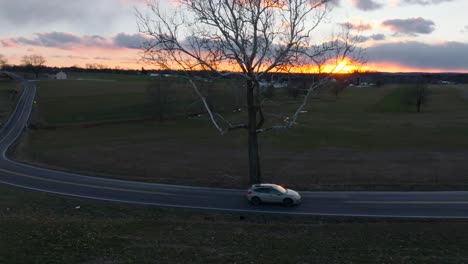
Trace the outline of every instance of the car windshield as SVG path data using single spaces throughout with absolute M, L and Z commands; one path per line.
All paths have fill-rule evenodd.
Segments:
M 276 189 L 282 193 L 286 193 L 288 191 L 283 187 L 278 185 L 274 187 L 276 188 L 274 189 Z

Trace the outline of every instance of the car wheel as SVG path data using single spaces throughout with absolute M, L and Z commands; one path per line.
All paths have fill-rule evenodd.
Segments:
M 260 205 L 261 201 L 260 198 L 256 197 L 254 197 L 251 199 L 251 203 L 256 206 Z
M 293 204 L 293 200 L 289 198 L 287 198 L 283 200 L 283 205 L 287 207 L 291 207 Z

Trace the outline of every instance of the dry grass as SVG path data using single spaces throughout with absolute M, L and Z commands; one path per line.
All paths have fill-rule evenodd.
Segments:
M 16 94 L 12 94 L 11 91 L 17 90 L 18 92 L 21 88 L 21 86 L 17 83 L 10 81 L 6 79 L 0 79 L 0 125 L 5 122 L 9 117 L 10 114 L 14 108 L 18 95 Z
M 465 189 L 468 185 L 468 139 L 465 134 L 468 129 L 468 105 L 460 90 L 468 87 L 431 86 L 432 96 L 423 113 L 378 111 L 380 104 L 389 102 L 398 103 L 394 98 L 397 87 L 389 86 L 381 88 L 354 88 L 346 91 L 338 97 L 324 96 L 319 100 L 312 100 L 308 113 L 303 115 L 299 127 L 286 131 L 279 131 L 261 135 L 261 152 L 264 181 L 275 182 L 299 189 L 349 189 L 408 190 Z M 31 131 L 15 153 L 18 159 L 66 170 L 145 181 L 206 186 L 243 187 L 247 186 L 247 157 L 245 132 L 239 131 L 223 136 L 218 135 L 205 119 L 179 119 L 175 121 L 160 123 L 151 121 L 70 127 L 57 127 L 53 130 L 41 130 Z M 86 98 L 91 97 L 95 89 L 98 94 L 116 89 L 115 96 L 123 95 L 117 102 L 124 102 L 129 81 L 116 86 L 98 89 L 85 86 L 81 91 L 79 86 L 53 93 L 58 87 L 48 88 L 46 100 L 42 102 L 47 109 L 48 100 L 55 100 L 62 105 L 86 94 Z M 93 116 L 93 106 L 86 108 L 86 101 L 75 105 L 77 111 L 89 110 L 89 116 Z M 105 97 L 98 97 L 91 105 L 99 105 Z M 61 117 L 70 111 L 57 112 Z

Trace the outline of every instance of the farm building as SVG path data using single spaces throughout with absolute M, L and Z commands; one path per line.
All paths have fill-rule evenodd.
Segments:
M 61 71 L 55 75 L 55 79 L 62 80 L 68 79 L 67 78 L 67 74 L 65 72 Z

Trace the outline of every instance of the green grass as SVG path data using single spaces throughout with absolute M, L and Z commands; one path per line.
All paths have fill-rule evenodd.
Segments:
M 132 83 L 131 87 L 124 83 L 120 82 L 94 81 L 77 81 L 67 80 L 63 81 L 52 80 L 39 82 L 38 97 L 38 105 L 39 109 L 47 123 L 56 123 L 93 122 L 117 119 L 125 119 L 140 118 L 145 116 L 147 111 L 145 108 L 147 104 L 145 96 L 145 91 L 147 84 L 143 82 Z
M 159 106 L 153 100 L 158 101 L 157 96 L 162 95 L 163 112 L 166 119 L 176 116 L 186 116 L 190 112 L 200 112 L 202 106 L 192 90 L 185 82 L 176 79 L 164 78 L 157 81 L 151 81 L 126 79 L 126 81 L 75 80 L 48 80 L 40 82 L 38 95 L 39 109 L 42 118 L 46 123 L 55 125 L 79 123 L 94 123 L 104 121 L 128 120 L 158 117 Z M 209 98 L 213 100 L 213 106 L 217 109 L 225 108 L 230 103 L 225 101 L 231 99 L 224 90 L 217 88 L 221 86 L 230 88 L 226 84 L 221 82 L 212 87 L 202 88 L 202 90 L 209 89 Z M 154 97 L 148 92 L 149 86 L 153 91 Z
M 15 90 L 20 91 L 21 87 L 19 84 L 12 81 L 4 80 L 0 80 L 0 124 L 6 121 L 8 118 L 12 110 L 14 109 L 15 103 L 18 97 L 18 95 L 12 95 L 10 91 Z
M 347 89 L 337 97 L 324 92 L 319 98 L 311 98 L 307 113 L 301 114 L 298 125 L 292 129 L 272 131 L 259 136 L 264 180 L 281 183 L 298 189 L 320 189 L 324 188 L 406 190 L 464 189 L 468 184 L 468 162 L 468 139 L 465 134 L 468 129 L 468 104 L 465 92 L 468 87 L 460 86 L 430 86 L 431 95 L 421 114 L 411 111 L 400 111 L 395 96 L 402 88 L 398 86 L 360 88 L 356 87 Z M 207 186 L 242 187 L 247 184 L 248 165 L 246 151 L 247 137 L 243 129 L 220 136 L 206 117 L 191 118 L 181 115 L 174 119 L 163 122 L 150 121 L 119 122 L 151 116 L 152 108 L 147 108 L 146 82 L 74 81 L 50 81 L 40 83 L 38 104 L 40 117 L 53 126 L 43 129 L 30 131 L 15 153 L 17 158 L 42 165 L 74 170 L 84 173 L 146 181 Z M 291 114 L 299 102 L 285 96 L 280 90 L 268 103 L 265 112 L 268 119 L 267 125 L 282 124 L 282 119 L 274 117 L 270 114 L 283 116 Z M 192 90 L 186 88 L 171 91 L 169 101 L 182 113 L 189 102 L 194 102 Z M 240 120 L 245 119 L 245 113 L 230 113 L 226 116 Z M 231 84 L 218 85 L 209 89 L 218 89 L 222 85 L 232 91 L 237 87 Z M 220 96 L 220 90 L 211 91 L 211 96 Z M 158 86 L 168 89 L 167 80 Z M 386 104 L 391 111 L 381 111 Z M 183 87 L 183 82 L 178 82 L 176 87 Z
M 404 87 L 389 86 L 381 88 L 353 88 L 346 90 L 338 97 L 324 96 L 320 99 L 311 102 L 307 114 L 303 114 L 299 120 L 299 126 L 286 132 L 280 131 L 262 135 L 263 139 L 277 146 L 299 150 L 314 148 L 386 149 L 415 149 L 446 148 L 463 149 L 468 147 L 468 139 L 464 134 L 468 126 L 465 118 L 468 114 L 468 102 L 456 87 L 440 86 L 430 86 L 432 94 L 420 113 L 401 105 L 400 96 Z
M 409 106 L 402 103 L 402 98 L 405 94 L 405 90 L 409 88 L 407 86 L 403 86 L 403 87 L 394 88 L 391 92 L 381 99 L 377 104 L 372 107 L 371 111 L 395 113 L 406 112 L 410 111 L 410 110 Z
M 433 263 L 465 263 L 468 256 L 468 223 L 464 221 L 443 221 L 391 220 L 280 216 L 247 214 L 243 220 L 236 214 L 148 208 L 140 206 L 131 206 L 60 197 L 40 193 L 30 192 L 0 186 L 0 263 L 16 264 L 51 263 L 222 263 Z

